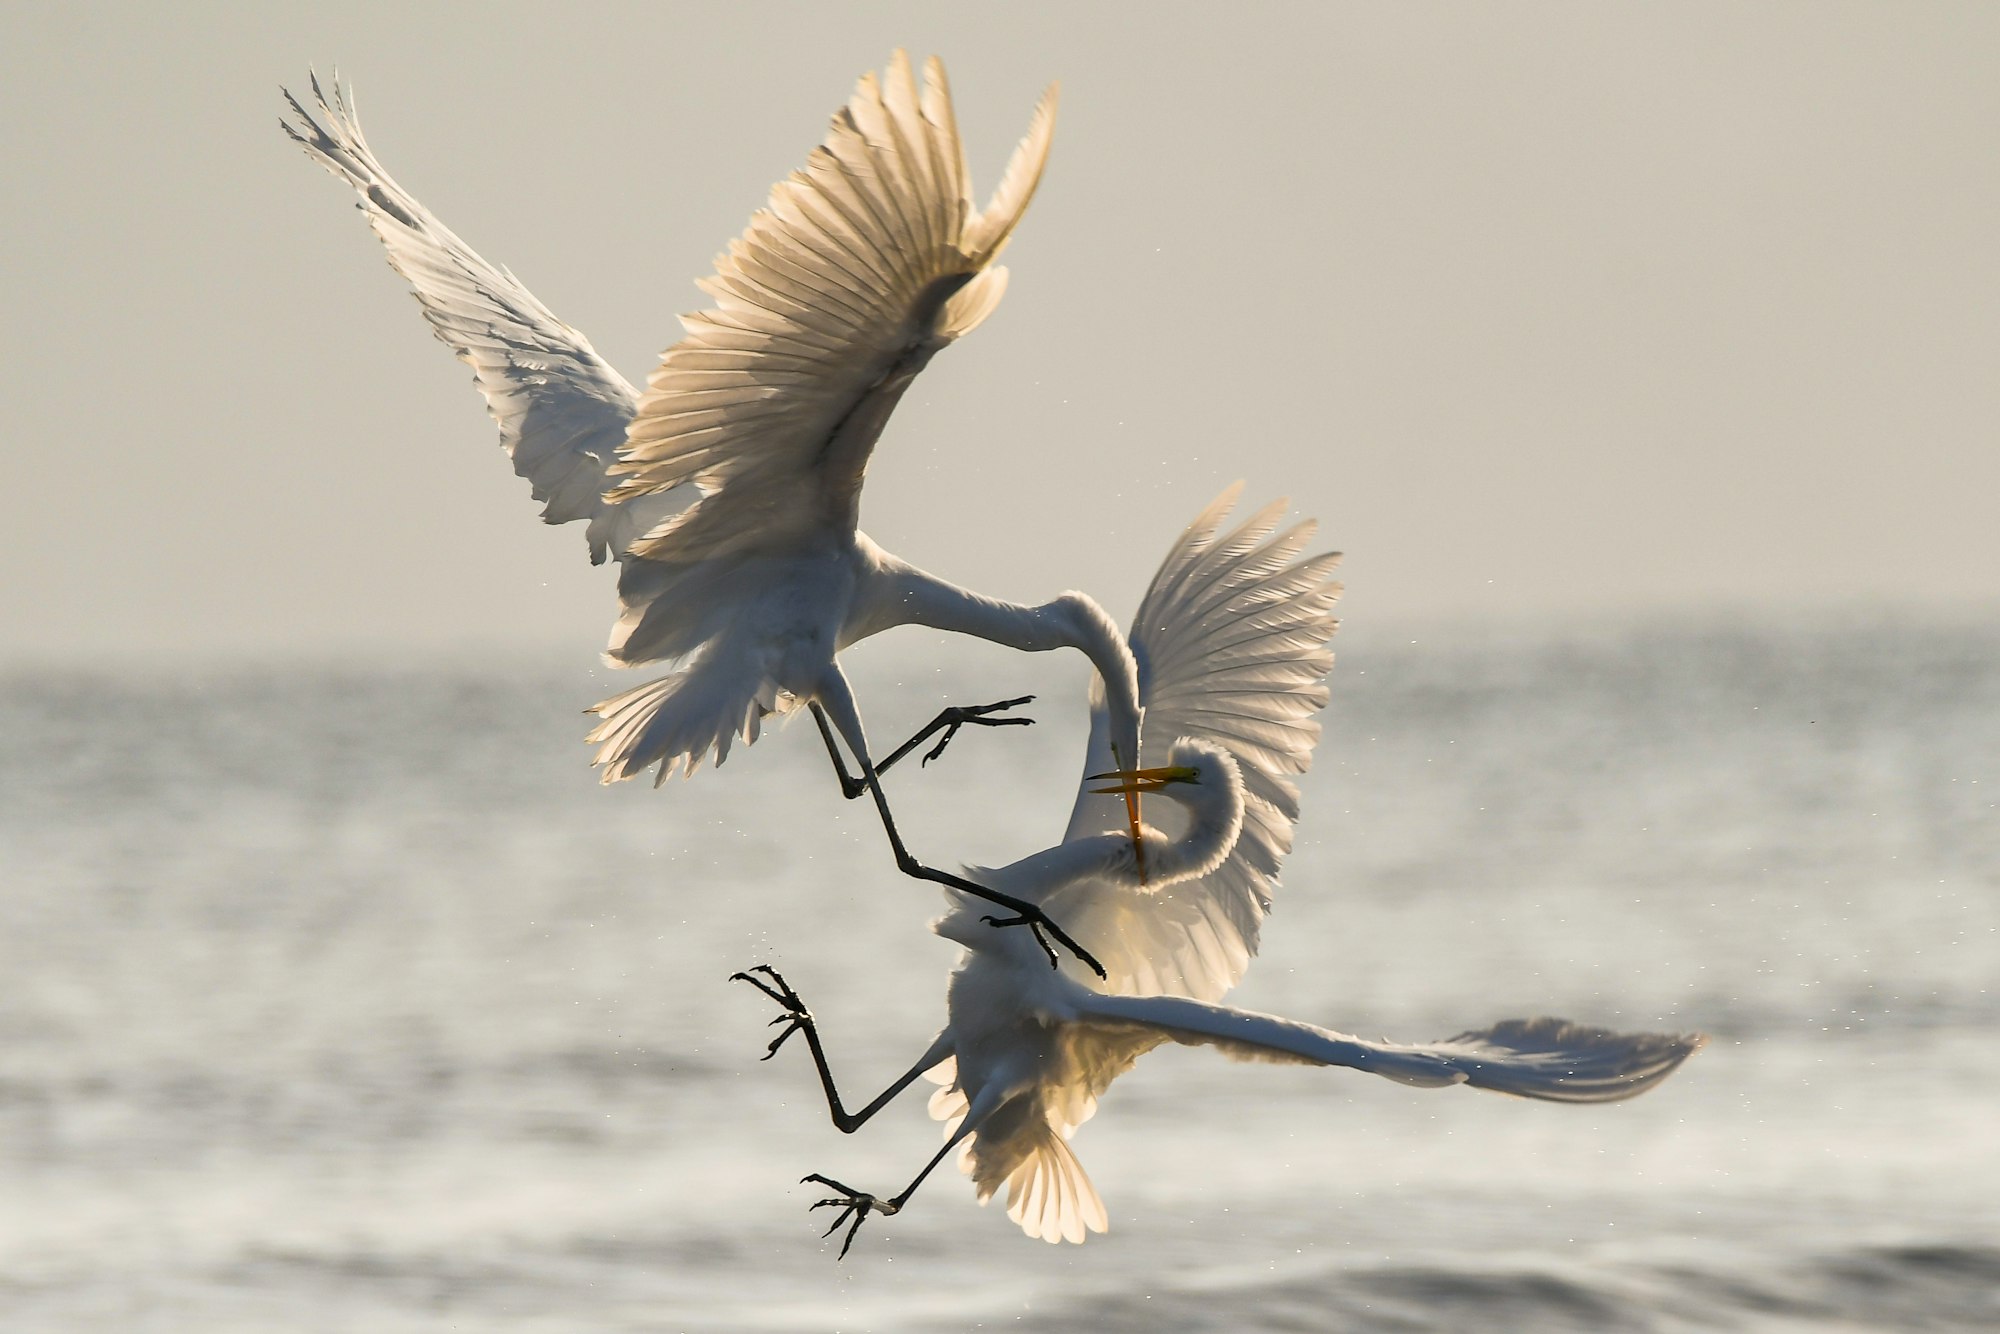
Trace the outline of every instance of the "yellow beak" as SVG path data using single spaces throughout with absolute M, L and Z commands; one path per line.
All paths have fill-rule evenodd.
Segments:
M 1088 776 L 1086 781 L 1120 780 L 1111 786 L 1090 790 L 1097 794 L 1157 793 L 1173 782 L 1197 782 L 1198 774 L 1194 768 L 1186 766 L 1163 766 L 1146 769 L 1117 770 Z
M 1128 827 L 1134 854 L 1136 872 L 1141 887 L 1147 886 L 1147 876 L 1140 807 L 1140 789 L 1128 781 L 1113 788 L 1100 790 L 1108 794 L 1122 794 L 1128 817 Z M 1138 771 L 1121 771 L 1091 776 L 1087 781 L 1111 777 L 1127 778 Z M 1113 761 L 1122 761 L 1125 757 L 1119 753 L 1119 748 L 1115 742 L 1111 746 Z

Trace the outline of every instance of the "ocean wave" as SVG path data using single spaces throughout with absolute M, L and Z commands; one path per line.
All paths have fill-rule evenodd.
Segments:
M 1984 1331 L 2000 1327 L 2000 1246 L 1945 1242 L 1867 1246 L 1753 1266 L 1734 1254 L 1706 1264 L 1442 1265 L 1335 1266 L 1265 1281 L 1177 1289 L 1167 1282 L 1143 1290 L 1073 1296 L 1008 1323 L 1023 1334 L 1088 1327 L 1100 1334 L 1274 1334 L 1335 1329 L 1417 1331 L 1478 1329 L 1621 1332 L 1794 1329 Z

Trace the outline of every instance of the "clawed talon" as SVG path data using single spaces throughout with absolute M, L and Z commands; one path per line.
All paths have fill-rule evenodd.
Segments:
M 1052 969 L 1059 967 L 1059 956 L 1043 935 L 1043 920 L 1024 915 L 1002 918 L 989 914 L 981 919 L 983 923 L 996 928 L 1027 926 L 1036 942 L 1047 958 Z
M 943 711 L 938 722 L 949 722 L 943 736 L 921 759 L 920 766 L 926 766 L 941 755 L 963 725 L 969 724 L 993 727 L 1015 725 L 1034 725 L 1035 719 L 1021 717 L 993 718 L 986 715 L 1032 702 L 1035 697 L 1031 695 L 982 706 L 956 706 Z
M 925 767 L 941 755 L 963 726 L 970 724 L 989 727 L 1034 725 L 1034 719 L 1022 717 L 995 718 L 988 715 L 1033 702 L 1032 694 L 981 706 L 955 706 L 944 709 L 926 726 L 872 767 L 877 779 L 940 729 L 944 734 L 920 759 Z M 862 760 L 864 771 L 859 777 L 848 774 L 830 725 L 815 704 L 814 715 L 833 761 L 844 798 L 853 800 L 871 789 L 866 756 L 857 752 L 857 759 Z
M 841 1210 L 823 1234 L 823 1238 L 829 1237 L 844 1224 L 849 1224 L 838 1258 L 844 1259 L 861 1225 L 872 1210 L 884 1216 L 894 1215 L 901 1207 L 896 1201 L 885 1201 L 819 1174 L 811 1174 L 801 1179 L 801 1184 L 818 1183 L 840 1192 L 839 1196 L 820 1200 L 809 1206 L 812 1211 L 833 1206 Z
M 766 1061 L 772 1059 L 788 1038 L 808 1025 L 811 1021 L 810 1016 L 790 1015 L 782 1015 L 770 1021 L 770 1025 L 785 1024 L 784 1030 L 768 1044 L 766 1055 L 759 1060 Z
M 1059 955 L 1043 934 L 1045 930 L 1076 958 L 1090 968 L 1101 980 L 1108 977 L 1106 970 L 1092 955 L 1038 909 L 1028 909 L 1006 919 L 989 914 L 981 919 L 983 923 L 998 928 L 1027 926 L 1046 957 L 1052 969 L 1059 967 Z
M 770 1020 L 768 1026 L 787 1025 L 770 1043 L 762 1060 L 770 1060 L 793 1034 L 814 1024 L 813 1016 L 796 993 L 775 969 L 768 965 L 758 965 L 748 970 L 732 974 L 729 980 L 739 980 L 747 982 L 784 1007 L 785 1012 Z M 768 984 L 753 974 L 763 973 L 771 980 Z
M 1102 965 L 1036 905 L 983 887 L 969 880 L 927 867 L 918 862 L 901 845 L 898 839 L 892 842 L 899 869 L 908 875 L 948 886 L 960 892 L 1012 910 L 1018 915 L 1010 918 L 985 917 L 984 921 L 997 927 L 1026 925 L 1030 927 L 1053 968 L 1059 966 L 1059 958 L 1043 936 L 1044 932 L 1091 969 L 1101 980 L 1109 977 Z

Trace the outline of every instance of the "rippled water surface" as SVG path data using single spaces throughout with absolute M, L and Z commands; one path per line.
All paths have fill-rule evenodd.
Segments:
M 1715 1041 L 1655 1095 L 1600 1110 L 1406 1088 L 1347 1072 L 1232 1065 L 1205 1051 L 1160 1051 L 1120 1082 L 1074 1143 L 1111 1210 L 1112 1232 L 1077 1249 L 1033 1243 L 944 1169 L 900 1218 L 870 1221 L 844 1264 L 819 1242 L 800 1175 L 819 1170 L 889 1193 L 928 1158 L 938 1135 L 916 1094 L 849 1138 L 829 1127 L 802 1050 L 760 1066 L 770 1005 L 724 977 L 750 962 L 776 962 L 814 1006 L 842 1077 L 868 1095 L 906 1067 L 936 1028 L 954 948 L 923 931 L 937 895 L 892 873 L 869 810 L 839 801 L 809 726 L 790 727 L 687 785 L 599 789 L 584 766 L 579 710 L 614 686 L 608 674 L 512 661 L 428 669 L 12 676 L 0 686 L 0 1327 L 10 1330 L 663 1330 L 1978 1329 L 2000 1327 L 2000 629 L 1909 623 L 1815 629 L 1723 625 L 1634 633 L 1347 641 L 1296 855 L 1240 1003 L 1366 1033 L 1425 1039 L 1518 1013 L 1710 1032 Z M 915 726 L 941 705 L 1037 689 L 1039 727 L 964 737 L 939 764 L 891 780 L 911 843 L 932 862 L 1008 860 L 1059 835 L 1080 758 L 1082 677 L 1075 663 L 955 650 L 942 674 L 902 642 L 856 655 L 853 667 L 878 742 Z

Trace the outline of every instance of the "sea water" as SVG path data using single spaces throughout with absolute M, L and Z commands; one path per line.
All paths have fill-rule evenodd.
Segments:
M 1992 621 L 1761 626 L 1740 620 L 1637 629 L 1346 635 L 1300 831 L 1258 959 L 1233 1002 L 1366 1035 L 1417 1041 L 1532 1013 L 1628 1028 L 1706 1031 L 1711 1043 L 1657 1091 L 1630 1103 L 1582 1108 L 1404 1087 L 1348 1071 L 1230 1064 L 1209 1050 L 1160 1050 L 1119 1081 L 1073 1143 L 1110 1209 L 1111 1232 L 1075 1248 L 1030 1241 L 946 1164 L 899 1217 L 870 1219 L 843 1263 L 800 1176 L 819 1171 L 885 1195 L 901 1189 L 939 1143 L 919 1087 L 851 1138 L 831 1128 L 802 1043 L 760 1064 L 774 1007 L 728 974 L 772 962 L 812 1004 L 850 1104 L 900 1075 L 936 1030 L 955 948 L 925 931 L 939 894 L 894 872 L 868 802 L 842 802 L 810 724 L 783 728 L 691 782 L 599 788 L 585 764 L 580 711 L 624 677 L 557 660 L 18 673 L 0 680 L 0 1328 L 9 1331 L 1443 1330 L 1980 1329 L 2000 1327 L 2000 635 Z M 1064 655 L 1027 658 L 890 637 L 849 656 L 878 750 L 942 707 L 1035 690 L 1037 726 L 962 735 L 936 764 L 894 772 L 889 786 L 911 847 L 932 864 L 1007 861 L 1059 836 L 1081 766 L 1084 669 Z

